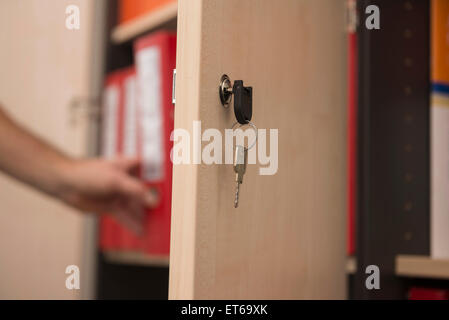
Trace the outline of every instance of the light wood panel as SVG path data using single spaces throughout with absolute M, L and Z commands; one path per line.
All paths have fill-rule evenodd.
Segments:
M 239 209 L 234 209 L 234 173 L 231 165 L 178 165 L 174 166 L 170 279 L 170 299 L 245 298 L 292 299 L 345 298 L 345 164 L 346 112 L 344 1 L 326 0 L 287 0 L 283 1 L 261 0 L 254 1 L 180 0 L 178 12 L 178 42 L 175 127 L 188 129 L 192 135 L 192 120 L 202 120 L 202 128 L 218 128 L 222 133 L 235 122 L 232 110 L 221 107 L 218 95 L 218 82 L 224 72 L 234 80 L 240 79 L 253 87 L 253 121 L 260 128 L 279 130 L 279 169 L 276 175 L 262 176 L 258 174 L 259 165 L 249 165 L 243 182 Z
M 434 259 L 430 257 L 426 256 L 406 255 L 399 255 L 396 259 L 396 274 L 402 276 L 408 277 L 425 278 L 449 279 L 449 259 Z
M 198 172 L 198 165 L 173 165 L 172 205 L 171 236 L 169 290 L 170 298 L 183 298 L 192 299 L 195 295 L 195 258 L 196 250 L 195 245 Z M 188 4 L 187 1 L 178 1 L 177 56 L 175 122 L 175 128 L 187 129 L 192 132 L 192 120 L 199 120 L 200 78 L 201 12 L 201 1 L 195 1 Z M 180 77 L 178 68 L 182 71 Z
M 107 34 L 106 25 L 108 0 L 98 0 L 91 2 L 90 13 L 90 27 L 87 45 L 89 49 L 88 58 L 86 62 L 89 68 L 89 77 L 87 98 L 99 101 L 98 97 L 102 95 L 106 59 L 105 55 L 107 38 Z M 95 299 L 97 294 L 96 285 L 98 250 L 98 217 L 90 215 L 83 218 L 82 235 L 82 245 L 81 270 L 83 270 L 83 276 L 81 279 L 80 298 L 85 300 L 88 299 Z M 99 109 L 91 111 L 90 117 L 83 121 L 87 121 L 86 136 L 84 150 L 87 157 L 95 157 L 99 156 L 99 117 L 95 117 L 98 113 Z M 98 108 L 100 105 L 88 105 L 88 108 Z
M 15 119 L 37 134 L 71 155 L 83 157 L 87 153 L 88 124 L 84 117 L 73 125 L 70 105 L 74 97 L 87 97 L 91 95 L 92 71 L 101 68 L 101 61 L 95 60 L 95 66 L 90 65 L 93 54 L 92 43 L 95 39 L 92 30 L 99 21 L 94 19 L 94 2 L 87 0 L 29 0 L 25 1 L 0 1 L 0 42 L 2 46 L 0 53 L 0 101 Z M 96 240 L 84 229 L 89 224 L 83 215 L 35 191 L 0 174 L 0 299 L 68 299 L 93 297 L 92 268 L 83 239 Z M 66 277 L 65 270 L 67 265 L 79 265 L 81 274 L 81 290 L 68 290 L 65 286 Z M 69 31 L 65 25 L 66 15 L 65 10 L 68 5 L 78 5 L 80 9 L 81 29 Z M 90 249 L 96 243 L 90 242 Z

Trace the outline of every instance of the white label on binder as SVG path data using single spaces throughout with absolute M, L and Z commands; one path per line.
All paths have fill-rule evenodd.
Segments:
M 105 89 L 103 99 L 104 103 L 103 116 L 103 124 L 102 147 L 102 153 L 105 158 L 111 158 L 116 155 L 117 147 L 117 133 L 118 115 L 119 93 L 119 89 L 115 86 L 110 86 Z
M 123 154 L 128 157 L 133 157 L 137 156 L 137 116 L 136 87 L 136 77 L 128 77 L 124 83 L 124 89 L 125 99 L 124 103 L 125 109 L 124 115 L 123 148 Z
M 161 68 L 160 50 L 156 47 L 149 47 L 139 51 L 136 58 L 139 96 L 140 118 L 142 150 L 143 164 L 143 176 L 144 180 L 152 182 L 158 181 L 163 178 L 163 169 L 164 157 L 162 141 L 163 127 L 162 116 L 161 79 L 160 66 Z

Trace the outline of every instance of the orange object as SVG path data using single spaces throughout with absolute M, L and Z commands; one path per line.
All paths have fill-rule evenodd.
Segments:
M 119 16 L 118 14 L 119 20 L 119 24 L 122 24 L 128 22 L 157 9 L 165 5 L 176 2 L 176 0 L 119 0 Z
M 431 76 L 432 82 L 449 84 L 449 26 L 448 21 L 449 1 L 445 0 L 432 0 L 431 13 L 432 18 L 431 23 L 432 38 L 431 43 L 432 60 Z

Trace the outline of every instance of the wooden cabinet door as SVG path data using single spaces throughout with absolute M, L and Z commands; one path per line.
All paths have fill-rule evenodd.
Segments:
M 179 0 L 175 128 L 184 128 L 193 136 L 193 121 L 200 120 L 202 129 L 215 128 L 223 132 L 235 122 L 232 106 L 226 109 L 221 106 L 218 94 L 218 85 L 222 74 L 228 74 L 232 80 L 243 80 L 245 85 L 253 87 L 253 122 L 261 129 L 278 129 L 278 169 L 275 175 L 259 175 L 259 164 L 248 165 L 240 195 L 240 205 L 236 210 L 233 205 L 235 181 L 232 165 L 180 164 L 174 166 L 170 274 L 170 299 L 264 298 L 273 299 L 345 298 L 345 249 L 346 101 L 346 85 L 345 18 L 344 1 L 328 0 L 196 0 Z

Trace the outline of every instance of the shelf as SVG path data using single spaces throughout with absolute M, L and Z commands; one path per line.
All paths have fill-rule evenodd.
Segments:
M 407 277 L 426 278 L 449 279 L 449 259 L 434 259 L 430 257 L 426 256 L 406 255 L 400 255 L 396 257 L 396 275 Z
M 355 274 L 357 270 L 357 261 L 355 257 L 353 256 L 348 256 L 346 262 L 346 273 L 349 274 Z
M 113 43 L 118 44 L 124 43 L 129 41 L 144 33 L 160 28 L 165 28 L 172 29 L 176 28 L 177 12 L 177 2 L 175 2 L 165 5 L 160 8 L 138 18 L 134 20 L 118 26 L 114 28 L 111 35 L 111 39 Z
M 144 254 L 140 252 L 116 251 L 105 251 L 104 254 L 106 260 L 111 263 L 132 265 L 153 266 L 168 267 L 169 263 L 169 256 L 152 256 Z

